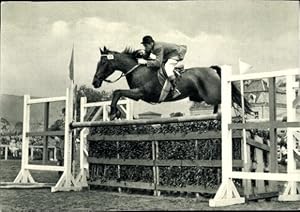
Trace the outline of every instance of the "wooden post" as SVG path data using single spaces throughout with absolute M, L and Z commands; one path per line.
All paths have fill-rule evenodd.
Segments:
M 71 162 L 72 140 L 72 132 L 70 132 L 69 127 L 70 120 L 73 112 L 72 111 L 73 107 L 72 102 L 73 95 L 72 94 L 72 89 L 67 89 L 65 113 L 65 128 L 64 147 L 64 164 L 65 170 L 64 175 L 65 173 L 65 179 L 66 187 L 69 187 L 71 182 L 71 178 L 70 180 L 72 166 Z
M 286 92 L 287 114 L 287 121 L 290 122 L 296 121 L 296 110 L 297 104 L 293 105 L 297 99 L 295 90 L 293 88 L 294 85 L 296 89 L 296 81 L 295 76 L 286 76 Z M 297 171 L 297 169 L 294 152 L 296 147 L 295 144 L 293 136 L 294 132 L 295 134 L 295 129 L 291 128 L 287 128 L 287 161 L 288 159 L 287 166 L 287 174 L 292 173 Z M 299 182 L 292 181 L 288 181 L 286 185 L 285 189 L 282 195 L 279 196 L 278 200 L 281 201 L 299 201 L 300 199 L 300 186 Z
M 71 157 L 72 171 L 72 175 L 75 176 L 76 174 L 76 162 L 75 158 L 76 150 L 76 133 L 75 131 L 77 130 L 73 130 L 71 133 L 72 136 L 71 137 L 72 146 L 71 153 Z
M 108 121 L 109 119 L 108 115 L 107 106 L 105 105 L 101 106 L 103 107 L 103 121 Z
M 264 172 L 265 168 L 265 164 L 263 158 L 264 151 L 260 149 L 255 147 L 254 150 L 254 160 L 252 166 L 255 170 L 255 172 L 260 172 L 260 173 Z M 255 186 L 254 190 L 255 194 L 263 193 L 267 192 L 265 185 L 265 184 L 264 180 L 256 180 L 255 182 Z M 263 144 L 263 139 L 256 135 L 254 140 L 259 143 Z M 277 163 L 277 161 L 274 162 Z M 276 153 L 277 155 L 277 150 Z M 277 160 L 277 157 L 276 158 Z
M 154 162 L 153 169 L 153 175 L 154 191 L 154 196 L 157 196 L 157 177 L 156 177 L 157 175 L 156 170 L 157 172 L 156 167 L 156 152 L 155 141 L 152 141 L 152 158 Z
M 44 112 L 44 131 L 48 131 L 49 119 L 49 104 L 50 106 L 49 102 L 47 102 L 45 103 Z M 48 136 L 44 136 L 43 141 L 43 164 L 46 164 L 48 160 Z
M 127 111 L 126 115 L 127 113 L 126 117 L 128 117 L 125 119 L 129 120 L 133 120 L 133 101 L 131 99 L 127 99 L 126 106 L 126 111 Z
M 55 186 L 51 188 L 51 191 L 54 192 L 59 191 L 63 191 L 68 190 L 66 191 L 75 190 L 80 190 L 81 188 L 82 187 L 78 186 L 72 174 L 72 131 L 71 131 L 69 126 L 71 121 L 72 121 L 73 108 L 73 83 L 70 90 L 69 88 L 66 89 L 65 116 L 65 127 L 64 132 L 65 130 L 64 143 L 64 164 L 63 168 L 64 170 L 63 174 Z
M 56 157 L 57 151 L 56 145 L 54 148 L 54 161 L 57 161 L 57 155 Z
M 82 128 L 80 132 L 80 145 L 79 149 L 80 165 L 80 171 L 76 178 L 76 181 L 79 186 L 84 187 L 88 187 L 87 181 L 87 177 L 89 173 L 89 165 L 87 161 L 88 154 L 87 147 L 86 135 L 88 134 L 89 129 L 87 128 Z M 80 122 L 83 122 L 85 118 L 87 112 L 87 108 L 86 106 L 87 102 L 87 98 L 85 97 L 81 97 L 80 104 Z M 98 116 L 97 113 L 96 116 Z M 95 118 L 94 116 L 93 119 Z
M 296 98 L 296 93 L 293 87 L 294 86 L 296 81 L 295 76 L 287 76 L 286 79 L 287 88 L 286 89 L 286 94 L 287 100 L 286 98 L 287 106 L 287 121 L 290 122 L 297 121 L 296 118 L 296 107 L 297 106 L 293 107 L 293 102 Z M 292 173 L 292 172 L 296 171 L 296 163 L 294 155 L 294 150 L 296 147 L 294 141 L 293 135 L 295 131 L 295 129 L 291 128 L 287 128 L 287 147 L 288 155 L 287 159 L 288 159 L 287 169 L 288 173 Z
M 272 173 L 276 173 L 278 172 L 277 155 L 277 129 L 275 128 L 270 128 L 270 151 L 269 155 L 270 167 L 270 172 Z M 269 121 L 276 121 L 276 113 L 277 115 L 276 108 L 276 79 L 275 77 L 271 77 L 270 79 L 269 77 Z M 269 186 L 272 191 L 277 191 L 277 182 L 271 181 L 273 182 L 270 182 Z
M 222 182 L 223 182 L 227 181 L 230 177 L 230 173 L 232 172 L 232 131 L 233 130 L 229 129 L 228 124 L 232 122 L 232 115 L 231 106 L 232 102 L 231 98 L 228 99 L 226 98 L 224 99 L 225 96 L 229 96 L 231 97 L 231 91 L 232 93 L 231 87 L 231 83 L 233 82 L 226 81 L 226 89 L 222 91 L 222 116 L 222 135 L 222 171 L 223 175 L 222 178 Z
M 232 83 L 230 80 L 232 76 L 232 70 L 230 66 L 223 66 L 221 74 L 222 74 L 221 80 L 221 89 L 222 93 L 221 97 L 222 101 L 221 107 L 222 113 L 222 124 L 221 122 L 222 130 L 222 183 L 213 199 L 209 199 L 209 206 L 212 207 L 224 206 L 228 205 L 244 203 L 246 198 L 241 198 L 232 180 L 232 131 L 228 126 L 232 121 L 232 112 L 231 108 L 232 102 Z
M 35 183 L 35 182 L 27 168 L 28 163 L 29 159 L 29 138 L 26 134 L 28 131 L 29 133 L 30 125 L 30 107 L 29 103 L 30 97 L 29 95 L 24 95 L 23 117 L 23 123 L 22 142 L 22 152 L 21 169 L 19 173 L 16 178 L 15 177 L 14 183 Z
M 5 160 L 8 160 L 8 146 L 5 146 Z
M 156 146 L 155 144 L 156 151 L 155 152 L 156 157 L 156 161 L 158 160 L 159 152 L 159 145 L 158 141 L 155 141 Z M 159 166 L 156 165 L 156 182 L 158 186 L 159 184 L 159 180 L 160 182 L 159 178 L 160 180 L 159 175 Z M 161 192 L 157 190 L 157 197 L 158 195 L 159 197 Z
M 195 160 L 198 160 L 199 159 L 198 148 L 198 140 L 195 140 Z M 199 186 L 199 177 L 197 181 L 197 186 Z M 196 196 L 198 198 L 199 198 L 199 194 L 197 191 Z
M 121 176 L 120 170 L 121 172 L 120 165 L 117 165 L 117 171 L 118 179 L 120 179 L 120 174 Z M 119 141 L 117 141 L 117 159 L 120 159 L 119 148 Z M 122 192 L 122 188 L 120 187 L 118 187 L 118 192 L 121 193 Z
M 21 169 L 25 169 L 25 168 L 28 163 L 28 154 L 29 142 L 29 138 L 30 137 L 26 136 L 26 132 L 29 132 L 30 126 L 30 105 L 28 105 L 28 100 L 29 102 L 30 96 L 28 95 L 24 95 L 24 104 L 23 117 L 24 115 L 23 123 L 23 127 L 22 144 L 22 165 Z
M 248 145 L 244 146 L 242 143 L 242 139 L 240 140 L 241 144 L 241 158 L 243 161 L 247 160 L 248 162 L 246 163 L 244 162 L 243 167 L 242 170 L 244 172 L 251 172 L 252 161 L 250 151 L 251 151 L 251 147 Z M 246 197 L 250 196 L 251 193 L 252 195 L 252 189 L 251 180 L 245 179 L 243 179 L 243 186 L 244 196 Z M 247 132 L 246 134 L 246 139 L 248 139 Z M 246 152 L 248 154 L 242 154 Z M 246 151 L 245 150 L 244 148 L 246 148 Z M 245 159 L 246 157 L 247 159 Z M 244 137 L 244 134 L 243 135 Z
M 290 122 L 296 121 L 296 107 L 298 106 L 293 107 L 293 102 L 296 98 L 296 93 L 292 86 L 294 86 L 296 81 L 295 76 L 287 76 L 286 79 L 286 84 L 287 84 L 286 88 L 286 92 L 287 100 L 286 98 L 287 106 L 287 121 Z M 295 132 L 295 129 L 291 128 L 287 128 L 287 161 L 288 159 L 287 167 L 287 171 L 288 173 L 292 173 L 296 171 L 296 163 L 294 155 L 294 151 L 296 147 L 295 145 L 293 136 Z M 288 182 L 291 186 L 291 193 L 289 194 L 296 196 L 297 194 L 297 190 L 300 186 L 300 184 L 298 187 L 296 182 Z M 298 193 L 298 197 L 299 199 L 299 195 Z
M 30 148 L 30 159 L 33 160 L 34 160 L 34 147 L 32 145 Z

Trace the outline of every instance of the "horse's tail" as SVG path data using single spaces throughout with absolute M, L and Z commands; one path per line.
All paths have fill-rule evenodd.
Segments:
M 210 68 L 214 69 L 216 71 L 220 78 L 221 78 L 221 68 L 219 66 L 213 65 L 215 66 L 210 66 Z
M 240 90 L 232 83 L 232 101 L 236 103 L 241 107 L 242 107 L 242 102 Z M 254 112 L 253 111 L 251 108 L 251 104 L 247 101 L 245 97 L 244 98 L 244 102 L 245 112 L 246 114 L 250 114 Z
M 232 101 L 237 104 L 241 107 L 242 107 L 242 103 L 241 94 L 238 88 L 232 83 L 231 82 L 232 88 Z M 250 104 L 246 99 L 244 96 L 244 102 L 245 112 L 246 114 L 250 114 L 254 112 L 253 111 Z M 221 68 L 218 66 L 214 66 L 216 65 L 209 67 L 215 70 L 221 79 Z

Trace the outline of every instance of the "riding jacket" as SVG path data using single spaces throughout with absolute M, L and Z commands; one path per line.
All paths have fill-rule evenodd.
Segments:
M 187 50 L 187 46 L 185 45 L 179 45 L 170 43 L 162 42 L 155 42 L 153 47 L 149 54 L 150 55 L 151 53 L 155 55 L 157 57 L 155 58 L 149 58 L 151 59 L 147 61 L 147 66 L 150 67 L 159 68 L 163 65 L 162 64 L 167 62 L 167 60 L 173 58 L 171 59 L 179 60 L 177 61 L 183 60 Z

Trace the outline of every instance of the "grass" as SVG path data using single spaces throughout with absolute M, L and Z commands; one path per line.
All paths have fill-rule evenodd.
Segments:
M 245 204 L 216 208 L 210 208 L 208 205 L 208 199 L 188 197 L 173 197 L 167 196 L 158 197 L 147 195 L 141 195 L 125 193 L 109 192 L 94 190 L 87 190 L 79 192 L 63 192 L 51 193 L 49 189 L 0 189 L 0 211 L 40 210 L 67 211 L 99 211 L 134 210 L 217 210 L 300 210 L 300 202 L 280 202 L 276 201 L 266 202 L 267 201 L 245 203 Z M 0 161 L 0 181 L 13 181 L 20 168 L 20 161 Z M 34 179 L 40 182 L 55 182 L 58 180 L 58 176 L 57 172 L 44 172 L 44 173 L 36 171 L 32 173 Z

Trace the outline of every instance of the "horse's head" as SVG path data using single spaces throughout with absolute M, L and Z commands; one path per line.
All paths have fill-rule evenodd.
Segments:
M 100 47 L 100 61 L 98 62 L 96 72 L 94 76 L 92 84 L 93 84 L 94 88 L 98 88 L 101 87 L 103 81 L 108 77 L 114 72 L 116 68 L 114 62 L 115 52 L 113 52 L 104 47 L 103 50 Z
M 119 53 L 120 52 L 111 51 L 104 47 L 103 50 L 100 47 L 100 60 L 97 65 L 97 69 L 92 83 L 95 88 L 99 88 L 102 84 L 103 81 L 110 81 L 105 79 L 110 76 L 116 70 L 118 70 L 124 73 L 125 73 L 129 70 L 135 65 L 137 64 L 137 60 L 138 54 L 141 50 L 134 50 L 130 48 L 127 47 L 123 52 Z

